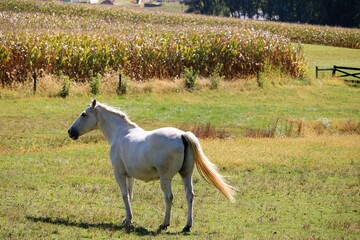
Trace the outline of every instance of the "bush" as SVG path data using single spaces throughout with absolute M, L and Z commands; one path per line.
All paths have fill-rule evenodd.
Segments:
M 90 86 L 90 90 L 91 94 L 95 95 L 99 94 L 100 90 L 100 82 L 101 76 L 100 74 L 96 74 L 96 76 L 94 76 L 90 77 L 89 82 Z
M 71 84 L 69 77 L 64 75 L 61 75 L 60 77 L 60 81 L 62 81 L 62 87 L 61 91 L 56 95 L 63 98 L 67 98 L 65 97 L 69 96 L 70 92 L 70 88 Z
M 217 64 L 213 73 L 210 78 L 210 89 L 213 90 L 218 88 L 219 81 L 225 77 L 221 76 L 221 72 L 223 68 L 223 64 L 219 63 L 220 64 Z
M 187 90 L 192 91 L 196 90 L 196 80 L 198 75 L 198 71 L 193 70 L 193 68 L 191 67 L 189 68 L 185 68 L 184 73 L 185 80 L 184 81 L 185 87 Z

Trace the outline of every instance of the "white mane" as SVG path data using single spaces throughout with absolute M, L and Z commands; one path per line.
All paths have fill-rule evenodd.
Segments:
M 113 114 L 121 118 L 127 123 L 132 126 L 137 127 L 138 125 L 130 120 L 127 115 L 123 112 L 117 109 L 102 103 L 97 103 L 96 107 L 102 108 L 101 109 Z

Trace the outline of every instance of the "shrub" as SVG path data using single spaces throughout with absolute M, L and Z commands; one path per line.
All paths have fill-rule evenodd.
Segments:
M 96 95 L 100 92 L 100 82 L 101 76 L 100 74 L 96 74 L 96 76 L 94 76 L 90 77 L 89 82 L 90 86 L 90 90 L 91 94 Z
M 213 73 L 210 78 L 210 89 L 213 90 L 218 88 L 219 81 L 224 78 L 223 77 L 222 75 L 221 77 L 221 72 L 223 68 L 223 64 L 219 63 L 220 64 L 217 64 Z
M 189 68 L 185 68 L 184 73 L 185 81 L 184 79 L 185 88 L 190 91 L 194 91 L 196 88 L 196 80 L 198 75 L 198 71 L 193 70 L 193 68 L 191 67 Z
M 56 95 L 63 98 L 67 98 L 65 97 L 69 96 L 70 92 L 70 88 L 71 84 L 69 77 L 65 76 L 66 75 L 61 75 L 60 77 L 60 81 L 62 81 L 62 90 L 61 88 L 60 92 Z

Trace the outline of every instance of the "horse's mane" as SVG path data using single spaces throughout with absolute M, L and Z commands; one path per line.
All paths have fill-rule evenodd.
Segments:
M 97 102 L 96 108 L 97 107 L 101 108 L 101 109 L 113 114 L 121 118 L 127 123 L 132 126 L 137 127 L 138 125 L 130 120 L 127 115 L 123 112 L 117 109 L 106 104 L 101 103 Z

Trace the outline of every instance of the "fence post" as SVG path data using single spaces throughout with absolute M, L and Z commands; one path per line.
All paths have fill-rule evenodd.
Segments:
M 333 66 L 332 76 L 335 77 L 336 69 L 336 65 Z
M 120 72 L 119 75 L 119 80 L 117 90 L 117 94 L 120 95 L 121 95 L 122 89 L 121 91 L 122 87 L 122 76 Z
M 316 66 L 316 79 L 318 79 L 318 66 Z
M 37 89 L 37 77 L 36 70 L 34 70 L 33 75 L 33 79 L 34 83 L 33 88 L 33 93 L 35 96 Z

